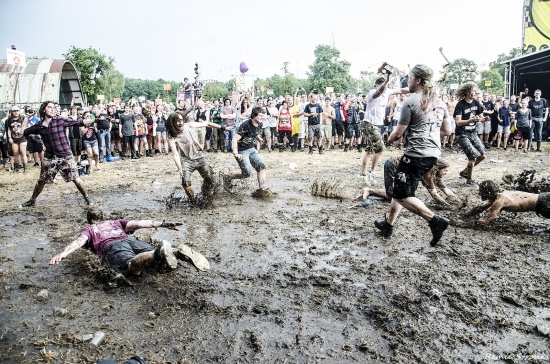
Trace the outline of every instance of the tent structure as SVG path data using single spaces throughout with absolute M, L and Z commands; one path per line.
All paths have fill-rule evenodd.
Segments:
M 69 107 L 73 102 L 77 104 L 85 102 L 79 77 L 74 65 L 69 61 L 65 59 L 35 59 L 28 61 L 26 66 L 22 67 L 8 64 L 6 59 L 0 59 L 0 106 L 6 108 L 15 105 L 22 107 L 28 105 L 37 109 L 43 101 L 54 101 L 59 103 L 61 107 Z
M 514 59 L 503 62 L 503 64 L 507 64 L 507 68 L 505 76 L 506 92 L 507 95 L 518 95 L 527 87 L 529 90 L 529 95 L 532 96 L 535 89 L 540 89 L 542 93 L 542 98 L 550 99 L 550 49 L 540 51 L 520 56 Z

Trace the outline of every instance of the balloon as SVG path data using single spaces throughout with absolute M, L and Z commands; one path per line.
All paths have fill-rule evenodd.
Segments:
M 246 64 L 245 62 L 241 62 L 240 65 L 240 72 L 242 73 L 246 73 L 249 69 Z

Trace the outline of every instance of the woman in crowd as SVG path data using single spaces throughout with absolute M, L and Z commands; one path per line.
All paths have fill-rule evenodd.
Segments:
M 91 168 L 91 158 L 93 158 L 95 165 L 95 170 L 100 170 L 99 165 L 99 153 L 97 135 L 97 129 L 95 123 L 87 126 L 80 127 L 83 135 L 83 142 L 89 161 Z M 83 119 L 87 119 L 90 118 L 90 113 L 87 111 L 83 113 Z

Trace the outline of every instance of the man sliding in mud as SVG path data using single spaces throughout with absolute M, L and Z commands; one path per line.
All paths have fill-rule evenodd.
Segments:
M 66 257 L 81 247 L 91 250 L 100 257 L 106 260 L 107 264 L 115 271 L 124 275 L 134 275 L 139 276 L 145 267 L 151 263 L 158 262 L 172 269 L 177 268 L 177 259 L 189 260 L 200 270 L 209 270 L 209 264 L 205 257 L 183 244 L 177 248 L 173 249 L 168 241 L 164 241 L 156 248 L 144 242 L 131 238 L 126 235 L 142 228 L 153 228 L 162 227 L 174 230 L 183 223 L 179 222 L 165 222 L 150 220 L 104 220 L 104 214 L 100 209 L 92 208 L 87 211 L 87 221 L 92 225 L 81 231 L 78 238 L 65 247 L 64 251 L 51 258 L 49 264 L 54 265 L 58 264 Z
M 546 218 L 550 218 L 550 192 L 539 194 L 535 194 L 519 191 L 507 191 L 503 190 L 494 182 L 490 180 L 485 180 L 480 184 L 478 193 L 481 199 L 485 202 L 481 205 L 474 208 L 463 216 L 472 216 L 488 209 L 487 215 L 477 220 L 478 223 L 484 225 L 495 219 L 502 210 L 507 211 L 520 212 L 535 211 L 538 215 Z
M 183 187 L 192 205 L 195 205 L 195 196 L 191 184 L 191 176 L 194 171 L 198 170 L 203 179 L 202 191 L 203 197 L 203 203 L 207 204 L 210 200 L 214 191 L 213 170 L 206 157 L 203 147 L 198 139 L 194 129 L 210 127 L 225 130 L 224 126 L 209 122 L 187 121 L 188 113 L 178 111 L 171 114 L 168 118 L 166 124 L 168 135 L 168 143 L 172 152 L 175 163 L 181 178 Z

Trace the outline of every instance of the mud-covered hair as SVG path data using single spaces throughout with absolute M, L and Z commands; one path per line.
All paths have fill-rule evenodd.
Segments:
M 439 158 L 436 163 L 436 168 L 439 170 L 450 167 L 450 165 L 445 159 L 441 158 Z
M 166 122 L 166 127 L 168 135 L 174 138 L 179 134 L 179 128 L 177 127 L 177 123 L 180 117 L 183 118 L 184 122 L 186 122 L 189 114 L 191 110 L 190 109 L 183 112 L 179 111 L 174 112 L 169 115 Z
M 98 208 L 94 207 L 91 208 L 87 210 L 87 220 L 89 224 L 93 224 L 101 221 L 104 220 L 104 215 L 103 211 Z
M 476 83 L 472 81 L 468 81 L 470 82 L 465 82 L 464 84 L 460 85 L 456 92 L 456 95 L 460 100 L 465 98 L 466 96 L 470 94 L 473 89 L 478 87 Z
M 496 198 L 497 194 L 502 191 L 501 187 L 491 180 L 486 180 L 482 182 L 481 182 L 479 186 L 479 191 L 486 195 L 490 195 L 492 199 L 493 198 Z

